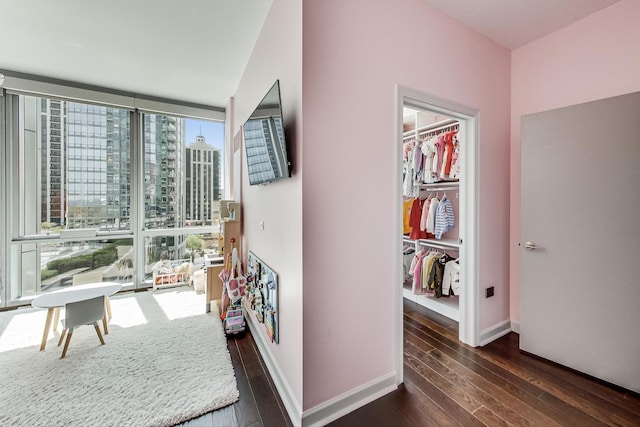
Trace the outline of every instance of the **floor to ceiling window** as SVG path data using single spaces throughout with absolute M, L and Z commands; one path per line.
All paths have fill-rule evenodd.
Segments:
M 94 102 L 73 101 L 58 97 L 6 92 L 0 99 L 3 103 L 0 109 L 2 166 L 0 177 L 2 191 L 3 245 L 0 253 L 3 287 L 0 293 L 0 307 L 26 303 L 37 294 L 73 284 L 74 275 L 90 272 L 100 272 L 103 281 L 118 281 L 126 288 L 150 286 L 157 264 L 167 260 L 188 262 L 193 270 L 202 266 L 204 253 L 217 251 L 218 217 L 218 202 L 223 196 L 221 163 L 224 131 L 223 122 L 190 118 L 185 115 L 166 115 Z

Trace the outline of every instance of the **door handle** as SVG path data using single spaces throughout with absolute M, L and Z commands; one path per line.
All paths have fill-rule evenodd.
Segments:
M 524 243 L 524 248 L 529 251 L 532 251 L 538 249 L 542 249 L 542 248 L 537 246 L 534 242 L 528 241 Z

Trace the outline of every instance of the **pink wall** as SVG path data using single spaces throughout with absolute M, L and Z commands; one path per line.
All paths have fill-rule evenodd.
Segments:
M 532 113 L 619 95 L 640 90 L 640 55 L 637 50 L 640 45 L 640 2 L 633 0 L 623 0 L 574 24 L 518 49 L 512 51 L 511 83 L 512 102 L 511 113 L 511 168 L 510 265 L 511 299 L 510 304 L 511 320 L 519 326 L 520 316 L 519 304 L 520 292 L 520 250 L 518 246 L 520 235 L 520 132 L 521 116 Z
M 480 301 L 480 330 L 509 319 L 509 295 L 508 274 L 510 53 L 506 50 L 418 0 L 373 1 L 369 0 L 306 0 L 303 9 L 303 178 L 302 183 L 304 318 L 303 408 L 307 410 L 371 381 L 394 372 L 395 332 L 395 264 L 397 196 L 396 178 L 396 83 L 480 110 L 480 242 L 479 287 L 495 285 L 496 297 Z
M 302 265 L 302 152 L 301 121 L 302 6 L 298 0 L 275 0 L 235 95 L 234 128 L 233 135 L 241 131 L 241 126 L 276 80 L 280 80 L 285 130 L 295 168 L 292 178 L 261 186 L 249 186 L 243 152 L 242 172 L 243 234 L 244 250 L 251 250 L 279 275 L 280 291 L 279 299 L 280 309 L 280 344 L 267 344 L 272 354 L 299 412 L 302 406 Z M 259 328 L 263 338 L 269 342 L 263 328 Z M 259 228 L 260 220 L 264 222 L 264 231 Z

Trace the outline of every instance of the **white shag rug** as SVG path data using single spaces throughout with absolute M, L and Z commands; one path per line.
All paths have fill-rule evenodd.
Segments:
M 217 312 L 205 313 L 204 299 L 191 290 L 180 289 L 132 294 L 111 299 L 113 318 L 110 324 L 110 333 L 105 336 L 106 345 L 101 346 L 93 326 L 83 326 L 74 332 L 66 358 L 60 360 L 61 348 L 56 346 L 59 335 L 50 334 L 46 350 L 40 353 L 37 336 L 41 337 L 46 310 L 18 310 L 11 321 L 5 321 L 0 341 L 0 401 L 4 402 L 0 417 L 0 426 L 170 426 L 238 401 L 239 394 L 232 365 L 220 319 Z M 38 342 L 26 347 L 14 342 L 20 334 L 11 331 L 19 315 L 31 315 L 29 331 L 22 334 Z

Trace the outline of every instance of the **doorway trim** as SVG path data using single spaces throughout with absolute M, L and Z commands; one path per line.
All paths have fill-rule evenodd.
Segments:
M 460 274 L 461 280 L 466 286 L 462 287 L 460 299 L 459 341 L 475 347 L 479 345 L 479 292 L 478 288 L 479 226 L 478 216 L 479 186 L 479 166 L 478 161 L 480 113 L 478 109 L 456 103 L 400 85 L 396 85 L 396 132 L 395 197 L 396 201 L 395 210 L 396 223 L 395 244 L 395 309 L 395 334 L 396 338 L 395 347 L 396 383 L 400 384 L 404 381 L 403 362 L 403 288 L 397 285 L 403 282 L 402 240 L 403 232 L 402 193 L 402 167 L 403 107 L 409 107 L 450 116 L 459 120 L 461 129 L 465 131 L 466 139 L 461 146 L 463 162 L 463 173 L 460 180 L 460 202 L 464 209 L 463 220 L 460 224 L 460 236 L 463 240 L 460 249 L 460 256 L 463 261 Z

